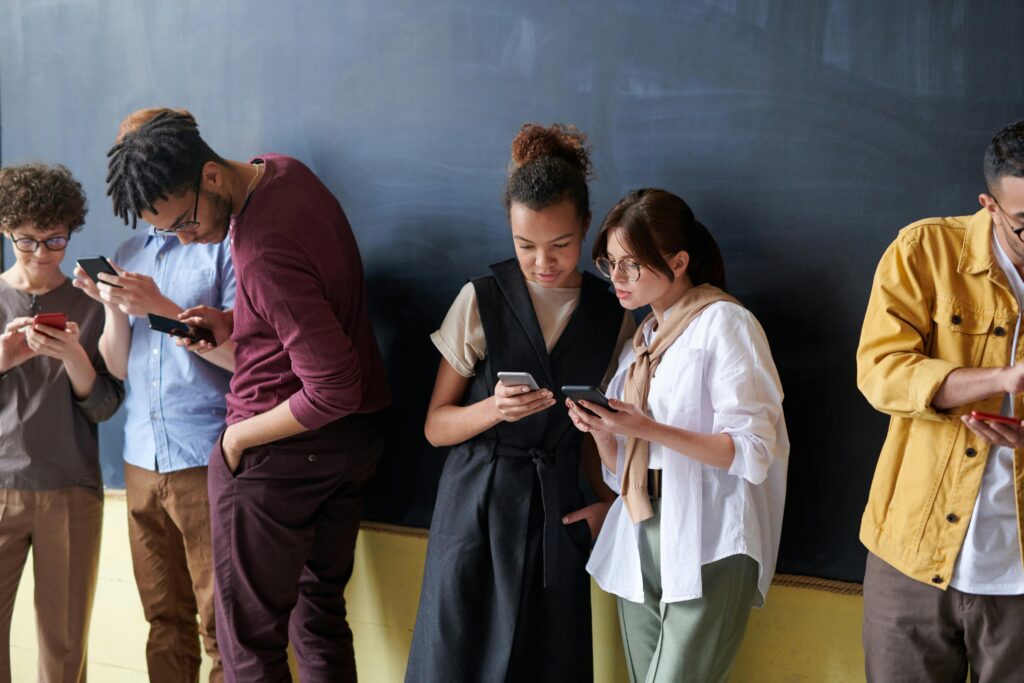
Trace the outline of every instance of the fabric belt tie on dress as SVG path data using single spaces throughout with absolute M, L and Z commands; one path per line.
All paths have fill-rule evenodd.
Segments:
M 528 449 L 498 443 L 493 451 L 495 455 L 501 457 L 516 457 L 533 459 L 541 490 L 541 499 L 544 517 L 542 531 L 543 584 L 545 588 L 553 586 L 557 580 L 558 568 L 558 553 L 556 552 L 561 541 L 561 518 L 554 457 L 543 449 L 532 447 Z

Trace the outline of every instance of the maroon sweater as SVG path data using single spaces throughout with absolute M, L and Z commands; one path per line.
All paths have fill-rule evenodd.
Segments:
M 293 415 L 307 429 L 317 429 L 351 413 L 372 413 L 390 404 L 390 394 L 379 350 L 368 317 L 361 259 L 352 231 L 340 204 L 324 184 L 300 161 L 281 155 L 269 154 L 258 157 L 267 165 L 262 179 L 242 213 L 233 219 L 231 228 L 232 254 L 237 283 L 233 335 L 236 367 L 227 401 L 227 424 L 236 423 L 288 401 Z

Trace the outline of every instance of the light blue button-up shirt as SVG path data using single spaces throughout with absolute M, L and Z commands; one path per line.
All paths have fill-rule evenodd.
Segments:
M 231 374 L 175 344 L 172 336 L 149 330 L 147 318 L 130 317 L 131 333 L 125 401 L 126 417 L 123 457 L 128 464 L 165 473 L 208 464 L 209 454 L 224 425 L 226 412 L 225 401 Z M 156 235 L 151 228 L 148 233 L 134 236 L 119 247 L 114 260 L 123 269 L 152 277 L 164 296 L 184 308 L 202 304 L 223 309 L 234 307 L 235 281 L 228 243 L 183 245 L 173 236 Z

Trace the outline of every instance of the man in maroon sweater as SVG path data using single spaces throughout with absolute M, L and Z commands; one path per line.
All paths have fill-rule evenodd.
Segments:
M 126 222 L 140 218 L 160 231 L 173 232 L 183 244 L 219 242 L 230 236 L 238 291 L 233 316 L 200 306 L 182 315 L 213 330 L 219 344 L 229 337 L 236 343 L 236 366 L 228 399 L 227 427 L 210 460 L 209 483 L 219 638 L 227 681 L 290 681 L 285 646 L 293 644 L 303 682 L 356 680 L 352 635 L 346 622 L 343 592 L 352 570 L 354 546 L 364 498 L 383 446 L 382 412 L 391 400 L 379 352 L 368 317 L 361 261 L 355 240 L 339 202 L 301 161 L 270 153 L 246 162 L 221 159 L 202 141 L 193 118 L 167 111 L 124 137 L 109 153 L 108 191 L 116 214 Z M 181 276 L 206 277 L 202 271 Z

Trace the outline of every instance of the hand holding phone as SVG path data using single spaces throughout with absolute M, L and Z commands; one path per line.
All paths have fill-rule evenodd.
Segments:
M 610 412 L 618 412 L 610 406 L 608 400 L 601 390 L 597 387 L 584 385 L 565 385 L 561 387 L 562 392 L 575 403 L 579 404 L 579 401 L 584 400 L 599 406 Z M 597 416 L 594 412 L 589 410 L 583 406 L 579 405 L 581 409 L 592 415 Z
M 110 287 L 119 288 L 122 286 L 101 280 L 98 276 L 102 273 L 114 276 L 118 276 L 118 272 L 102 254 L 102 256 L 82 258 L 77 261 L 78 266 L 98 285 L 102 283 Z
M 65 330 L 67 326 L 67 317 L 65 313 L 42 313 L 35 316 L 32 322 L 33 326 L 41 325 L 61 330 Z
M 986 422 L 990 422 L 1015 426 L 1020 426 L 1021 420 L 1014 417 L 1010 417 L 972 410 L 970 414 L 972 418 Z
M 527 386 L 533 391 L 540 390 L 539 386 L 531 374 L 527 372 L 498 372 L 496 377 L 506 386 L 519 386 L 523 385 Z
M 216 340 L 213 333 L 209 329 L 193 325 L 180 321 L 153 314 L 147 314 L 150 329 L 173 336 L 185 338 L 193 342 L 205 341 L 212 346 L 216 346 Z

